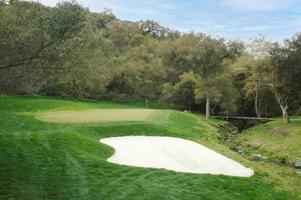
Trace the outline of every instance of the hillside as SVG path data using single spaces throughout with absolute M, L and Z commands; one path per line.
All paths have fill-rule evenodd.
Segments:
M 182 32 L 166 27 L 146 16 L 134 21 L 127 19 L 119 18 L 109 9 L 97 12 L 90 10 L 75 1 L 63 1 L 54 6 L 49 7 L 35 1 L 10 0 L 0 3 L 0 93 L 11 95 L 32 95 L 53 96 L 125 103 L 136 102 L 156 102 L 174 108 L 204 113 L 208 116 L 213 115 L 227 115 L 261 117 L 278 117 L 283 115 L 284 119 L 288 119 L 288 114 L 297 115 L 301 104 L 301 86 L 300 82 L 301 72 L 300 46 L 301 34 L 297 34 L 278 44 L 274 43 L 262 35 L 256 36 L 249 41 L 230 40 L 221 35 L 198 32 Z
M 293 165 L 297 160 L 301 158 L 301 119 L 292 119 L 290 124 L 286 124 L 281 120 L 277 120 L 261 125 L 257 126 L 246 131 L 237 138 L 237 142 L 241 144 L 247 150 L 251 152 L 255 152 L 263 154 L 271 160 L 277 160 L 289 165 Z

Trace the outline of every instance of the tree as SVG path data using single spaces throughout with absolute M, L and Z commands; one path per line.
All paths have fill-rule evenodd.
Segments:
M 186 72 L 181 75 L 180 76 L 180 81 L 177 83 L 175 85 L 173 89 L 173 94 L 172 99 L 173 97 L 173 102 L 183 105 L 185 105 L 185 109 L 187 109 L 191 112 L 192 111 L 192 107 L 195 103 L 195 98 L 196 100 L 195 94 L 197 79 L 192 71 L 188 72 Z
M 270 74 L 267 78 L 267 85 L 269 85 L 275 95 L 276 100 L 282 112 L 283 120 L 288 123 L 290 122 L 289 117 L 289 109 L 292 109 L 294 105 L 297 108 L 300 102 L 301 92 L 301 84 L 300 80 L 301 74 L 301 34 L 298 34 L 290 40 L 285 40 L 283 47 L 276 43 L 273 47 L 271 53 L 271 64 L 269 70 L 269 74 Z
M 246 78 L 246 84 L 244 88 L 247 95 L 251 95 L 254 100 L 254 104 L 256 115 L 259 119 L 262 116 L 263 112 L 264 103 L 263 94 L 267 92 L 267 89 L 264 78 L 269 75 L 266 73 L 266 69 L 269 64 L 270 60 L 270 52 L 272 47 L 272 43 L 266 39 L 264 35 L 259 35 L 259 36 L 252 38 L 251 42 L 247 46 L 247 52 L 251 57 L 252 61 L 247 70 Z
M 263 111 L 265 107 L 264 94 L 268 92 L 266 85 L 264 80 L 267 75 L 266 73 L 266 69 L 269 64 L 269 52 L 271 48 L 271 42 L 266 40 L 263 34 L 253 38 L 249 43 L 245 45 L 246 47 L 244 52 L 232 65 L 232 69 L 235 77 L 241 76 L 244 80 L 243 89 L 244 95 L 246 99 L 250 97 L 254 100 L 254 109 L 257 117 L 259 118 L 263 115 Z
M 273 45 L 271 41 L 267 40 L 265 36 L 260 34 L 260 35 L 253 37 L 249 43 L 247 43 L 246 47 L 246 51 L 250 56 L 256 60 L 263 60 L 269 57 L 270 55 L 269 53 Z
M 199 74 L 202 80 L 203 84 L 204 93 L 206 101 L 206 117 L 208 118 L 210 115 L 210 106 L 212 95 L 214 91 L 214 85 L 215 85 L 213 80 L 218 76 L 218 74 L 223 72 L 223 62 L 226 56 L 226 48 L 223 42 L 220 40 L 213 39 L 207 36 L 200 35 L 195 37 L 195 41 L 196 45 L 192 50 L 190 59 L 191 59 L 192 66 L 195 71 L 195 73 Z
M 147 21 L 142 21 L 138 22 L 138 26 L 142 33 L 146 35 L 149 35 L 155 38 L 163 38 L 167 37 L 169 33 L 169 29 L 162 26 L 159 23 L 152 20 L 145 20 Z
M 119 96 L 121 94 L 129 99 L 133 99 L 138 100 L 146 99 L 151 100 L 158 99 L 158 97 L 162 92 L 162 83 L 165 79 L 166 75 L 166 71 L 162 65 L 161 60 L 159 56 L 159 47 L 158 49 L 159 42 L 153 38 L 145 37 L 140 45 L 129 48 L 127 50 L 122 56 L 118 58 L 120 65 L 116 70 L 114 74 L 114 78 L 109 85 L 110 89 L 114 90 L 115 96 Z
M 0 29 L 1 44 L 0 59 L 0 70 L 8 69 L 31 64 L 35 59 L 43 60 L 48 59 L 46 52 L 47 52 L 69 38 L 73 37 L 83 26 L 82 26 L 85 19 L 85 13 L 83 8 L 74 2 L 66 2 L 59 4 L 54 8 L 50 10 L 48 8 L 36 3 L 17 1 L 11 4 L 0 7 L 0 22 L 1 20 Z
M 266 72 L 266 68 L 269 64 L 268 60 L 256 60 L 251 56 L 247 54 L 245 54 L 240 57 L 233 63 L 231 67 L 232 67 L 233 75 L 237 77 L 242 76 L 244 80 L 243 86 L 243 90 L 245 98 L 245 100 L 250 97 L 253 99 L 254 103 L 254 108 L 256 115 L 259 119 L 263 115 L 264 103 L 265 103 L 263 93 L 264 95 L 267 91 L 268 93 L 267 88 L 265 82 Z
M 214 114 L 217 109 L 219 113 L 220 113 L 228 115 L 236 111 L 238 106 L 236 102 L 238 98 L 238 93 L 233 84 L 233 81 L 230 73 L 226 69 L 223 73 L 211 79 L 206 83 L 211 86 L 210 87 L 210 114 Z M 195 76 L 196 83 L 195 90 L 195 98 L 197 102 L 201 102 L 206 96 L 206 91 L 201 77 L 199 76 Z M 206 102 L 207 104 L 207 100 L 206 98 Z
M 170 69 L 169 79 L 175 84 L 180 81 L 179 80 L 180 75 L 191 70 L 193 71 L 194 75 L 199 77 L 198 82 L 199 88 L 196 95 L 199 103 L 201 99 L 206 99 L 206 116 L 209 117 L 211 113 L 211 101 L 214 97 L 217 82 L 216 81 L 220 75 L 224 72 L 225 62 L 226 58 L 233 58 L 240 48 L 233 45 L 237 43 L 232 43 L 227 46 L 223 40 L 214 39 L 210 37 L 203 34 L 185 34 L 179 38 L 171 41 L 168 41 L 165 47 L 164 62 Z
M 80 99 L 87 98 L 100 98 L 109 82 L 110 78 L 107 67 L 101 61 L 106 58 L 102 54 L 102 49 L 94 47 L 102 44 L 101 35 L 97 31 L 93 34 L 92 30 L 97 27 L 87 24 L 83 30 L 76 35 L 76 36 L 69 39 L 64 43 L 56 48 L 56 52 L 59 56 L 56 60 L 51 63 L 61 67 L 49 71 L 50 76 L 48 78 L 42 89 L 42 92 L 47 95 L 66 96 L 72 96 Z
M 112 12 L 111 10 L 105 10 L 104 12 L 100 13 L 98 18 L 97 25 L 100 28 L 108 28 L 111 22 L 112 23 L 115 19 L 116 21 L 116 18 Z

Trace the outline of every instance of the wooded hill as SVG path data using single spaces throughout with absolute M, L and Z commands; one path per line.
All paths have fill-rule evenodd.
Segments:
M 35 94 L 51 96 L 57 96 L 126 102 L 140 101 L 155 102 L 175 107 L 204 113 L 208 116 L 212 114 L 270 117 L 282 115 L 285 121 L 289 121 L 288 113 L 294 115 L 301 114 L 301 33 L 296 35 L 280 44 L 270 42 L 262 36 L 255 37 L 248 43 L 237 41 L 229 41 L 222 38 L 215 38 L 202 33 L 182 33 L 168 29 L 151 20 L 135 22 L 123 21 L 116 18 L 113 13 L 108 10 L 100 13 L 93 13 L 75 2 L 63 2 L 52 8 L 36 3 L 14 0 L 8 1 L 0 0 L 0 92 L 7 94 Z

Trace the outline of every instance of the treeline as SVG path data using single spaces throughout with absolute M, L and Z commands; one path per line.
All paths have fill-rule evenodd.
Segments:
M 122 21 L 118 19 L 108 10 L 101 13 L 93 13 L 74 2 L 63 2 L 52 8 L 36 3 L 14 0 L 8 1 L 0 0 L 0 92 L 8 94 L 36 94 L 52 96 L 62 96 L 122 102 L 142 101 L 157 102 L 183 109 L 202 112 L 209 116 L 214 114 L 268 117 L 282 115 L 285 121 L 289 121 L 288 113 L 293 114 L 300 114 L 301 90 L 301 34 L 296 35 L 282 44 L 272 43 L 261 36 L 255 38 L 248 44 L 236 41 L 228 41 L 222 38 L 216 38 L 200 33 L 182 33 L 168 29 L 151 20 L 136 22 Z

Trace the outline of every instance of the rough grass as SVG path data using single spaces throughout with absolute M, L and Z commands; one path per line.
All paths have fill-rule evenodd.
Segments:
M 236 140 L 243 145 L 247 149 L 260 152 L 264 154 L 272 159 L 276 159 L 292 164 L 298 159 L 301 159 L 301 120 L 297 119 L 292 119 L 290 124 L 285 123 L 279 119 L 253 128 L 240 135 Z
M 108 199 L 145 200 L 162 199 L 166 200 L 185 199 L 190 200 L 201 199 L 217 200 L 222 199 L 228 200 L 239 199 L 246 200 L 261 199 L 298 199 L 297 194 L 282 185 L 272 181 L 271 175 L 262 168 L 255 163 L 246 160 L 220 143 L 217 138 L 218 132 L 216 127 L 221 122 L 214 120 L 206 121 L 205 119 L 195 115 L 167 110 L 160 110 L 151 114 L 146 121 L 138 122 L 116 122 L 81 124 L 62 124 L 48 123 L 36 120 L 34 116 L 42 112 L 65 110 L 105 108 L 128 108 L 132 106 L 104 103 L 89 103 L 40 98 L 28 98 L 1 97 L 0 103 L 0 199 Z M 181 173 L 158 169 L 150 169 L 122 166 L 106 162 L 106 159 L 113 153 L 113 149 L 105 145 L 99 143 L 99 138 L 124 135 L 146 135 L 171 136 L 189 139 L 203 144 L 227 156 L 240 162 L 248 167 L 252 167 L 256 170 L 256 174 L 250 178 L 245 178 L 209 175 L 200 175 Z
M 62 123 L 66 124 L 75 123 L 92 123 L 99 122 L 128 121 L 143 121 L 154 111 L 150 109 L 90 109 L 88 110 L 72 111 L 68 111 L 48 112 L 39 114 L 35 118 L 42 121 L 54 123 Z
M 296 192 L 300 193 L 301 183 L 301 177 L 297 170 L 294 168 L 294 164 L 297 159 L 301 159 L 301 122 L 300 118 L 296 118 L 291 120 L 291 124 L 286 124 L 280 119 L 256 126 L 244 132 L 237 137 L 235 142 L 243 147 L 242 148 L 250 155 L 255 154 L 260 154 L 268 158 L 266 159 L 268 160 L 259 162 L 258 164 L 262 170 L 267 172 L 271 174 L 270 178 L 281 185 L 285 188 L 296 191 Z

